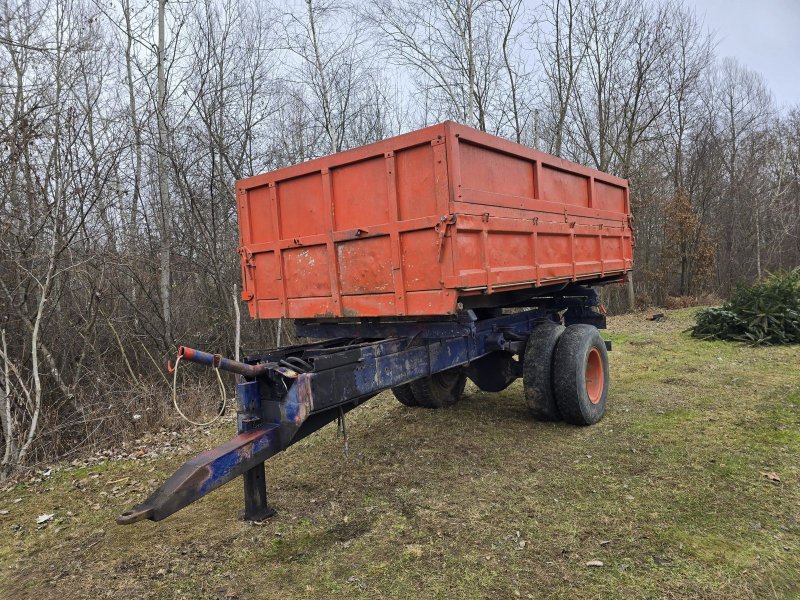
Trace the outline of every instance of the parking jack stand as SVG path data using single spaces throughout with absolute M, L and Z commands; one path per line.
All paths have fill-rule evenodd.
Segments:
M 268 505 L 267 498 L 265 470 L 264 462 L 262 462 L 243 473 L 244 493 L 244 510 L 241 514 L 242 519 L 250 521 L 262 521 L 274 515 L 276 511 Z M 262 424 L 263 420 L 261 406 L 260 387 L 258 381 L 240 382 L 237 386 L 238 407 L 237 416 L 237 426 L 239 434 L 251 432 Z
M 244 501 L 245 507 L 242 516 L 243 520 L 254 521 L 262 521 L 274 515 L 276 511 L 268 505 L 267 500 L 265 472 L 264 462 L 245 472 L 243 476 L 244 486 Z

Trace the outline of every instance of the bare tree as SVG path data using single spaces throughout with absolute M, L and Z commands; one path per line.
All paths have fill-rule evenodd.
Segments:
M 124 22 L 123 34 L 124 40 L 125 79 L 128 95 L 128 112 L 133 141 L 132 145 L 133 163 L 129 210 L 126 231 L 126 248 L 130 253 L 136 245 L 137 229 L 138 223 L 137 212 L 141 203 L 143 158 L 143 129 L 139 115 L 134 78 L 134 45 L 136 34 L 133 29 L 132 14 L 132 8 L 130 0 L 123 0 L 121 6 Z M 131 293 L 135 302 L 135 285 L 132 284 Z
M 161 244 L 160 251 L 160 281 L 159 285 L 164 329 L 164 347 L 169 348 L 172 344 L 171 291 L 171 225 L 167 163 L 167 136 L 166 73 L 164 64 L 166 59 L 166 26 L 165 22 L 166 0 L 159 0 L 158 5 L 157 85 L 156 109 L 158 133 L 157 160 L 157 168 L 159 208 L 159 220 Z
M 440 115 L 460 120 L 485 131 L 498 79 L 498 71 L 501 67 L 495 53 L 498 30 L 491 22 L 491 0 L 467 0 L 422 2 L 415 0 L 398 3 L 381 0 L 364 16 L 378 32 L 378 44 L 382 46 L 387 58 L 395 64 L 412 72 L 417 85 L 431 95 L 440 105 Z
M 524 105 L 524 91 L 523 87 L 528 75 L 525 63 L 518 54 L 520 47 L 520 41 L 525 31 L 518 28 L 522 18 L 524 6 L 522 0 L 498 0 L 496 10 L 499 29 L 502 33 L 501 47 L 510 100 L 510 115 L 513 126 L 513 138 L 517 143 L 521 143 L 526 129 L 527 116 L 531 113 Z
M 552 0 L 542 5 L 542 26 L 538 28 L 539 35 L 536 41 L 536 49 L 543 70 L 546 102 L 545 109 L 551 113 L 548 150 L 557 156 L 561 156 L 565 128 L 570 107 L 574 105 L 575 94 L 582 68 L 588 52 L 588 38 L 581 35 L 580 22 L 585 13 L 579 9 L 579 0 Z
M 763 197 L 759 194 L 763 189 L 764 182 L 753 168 L 762 161 L 760 155 L 766 129 L 774 112 L 773 101 L 762 77 L 740 65 L 735 59 L 725 58 L 713 76 L 709 109 L 717 116 L 718 135 L 722 148 L 722 161 L 727 187 L 723 200 L 731 213 L 723 220 L 726 236 L 724 254 L 721 258 L 722 276 L 726 282 L 735 283 L 742 274 L 742 231 L 749 232 L 748 241 L 753 244 L 756 276 L 762 276 L 761 254 L 763 241 L 762 225 L 763 213 Z M 748 223 L 750 212 L 740 210 L 746 206 L 753 206 L 752 223 Z
M 363 115 L 375 85 L 380 80 L 373 76 L 372 56 L 365 50 L 366 38 L 358 24 L 346 18 L 347 6 L 334 0 L 305 0 L 305 12 L 301 14 L 291 11 L 284 12 L 286 49 L 299 60 L 299 77 L 291 75 L 295 97 L 306 106 L 305 114 L 317 123 L 321 135 L 316 144 L 316 155 L 328 152 L 337 152 L 349 146 L 348 131 L 351 120 Z

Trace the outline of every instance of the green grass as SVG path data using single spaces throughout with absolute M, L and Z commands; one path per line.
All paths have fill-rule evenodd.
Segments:
M 349 416 L 350 458 L 346 461 L 332 428 L 324 429 L 267 463 L 269 492 L 279 515 L 263 525 L 253 525 L 236 520 L 242 497 L 239 483 L 233 483 L 165 521 L 122 527 L 113 524 L 115 515 L 143 498 L 187 456 L 111 462 L 79 470 L 65 467 L 45 481 L 21 485 L 0 494 L 0 532 L 0 597 L 117 598 L 459 598 L 796 598 L 800 596 L 800 353 L 798 346 L 760 348 L 691 339 L 684 331 L 692 321 L 692 310 L 671 312 L 666 323 L 647 322 L 641 314 L 612 319 L 607 336 L 615 342 L 610 362 L 613 380 L 607 418 L 589 429 L 534 422 L 526 415 L 519 382 L 501 394 L 486 394 L 469 387 L 467 398 L 450 410 L 408 409 L 383 394 Z M 196 452 L 233 434 L 228 423 L 197 439 Z M 55 512 L 54 521 L 37 530 L 36 516 Z M 604 567 L 586 567 L 588 560 L 603 560 Z M 764 473 L 777 472 L 781 483 L 771 482 Z

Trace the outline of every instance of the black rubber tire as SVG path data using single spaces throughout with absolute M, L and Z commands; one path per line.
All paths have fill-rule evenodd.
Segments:
M 608 358 L 605 343 L 597 329 L 589 324 L 576 324 L 568 327 L 558 341 L 554 358 L 554 393 L 558 408 L 565 421 L 572 424 L 584 426 L 594 424 L 602 418 L 605 412 L 609 382 Z M 596 376 L 587 378 L 587 372 L 589 361 L 593 359 L 597 375 L 602 372 L 602 383 L 596 382 Z M 594 403 L 590 398 L 590 389 L 594 386 L 595 399 Z M 590 353 L 594 355 L 590 360 Z
M 414 395 L 410 384 L 404 384 L 393 388 L 392 387 L 392 392 L 396 399 L 402 404 L 409 407 L 417 407 L 419 405 Z
M 419 406 L 427 408 L 441 408 L 453 405 L 461 399 L 466 383 L 467 378 L 462 367 L 456 367 L 409 383 Z
M 396 399 L 402 404 L 409 407 L 418 407 L 419 403 L 414 393 L 411 383 L 406 383 L 392 388 L 392 391 Z M 408 348 L 415 347 L 423 343 L 422 339 L 413 338 L 409 343 Z
M 527 341 L 523 361 L 523 383 L 525 400 L 531 414 L 536 419 L 542 421 L 560 421 L 562 417 L 557 405 L 553 392 L 553 368 L 554 352 L 560 337 L 565 331 L 565 327 L 550 321 L 545 321 L 534 329 Z

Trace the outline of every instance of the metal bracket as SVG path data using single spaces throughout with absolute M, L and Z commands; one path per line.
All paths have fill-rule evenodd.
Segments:
M 441 259 L 444 242 L 444 239 L 447 233 L 449 226 L 455 224 L 457 219 L 456 214 L 451 214 L 449 215 L 443 215 L 440 219 L 438 223 L 434 226 L 434 230 L 438 233 L 437 244 L 437 250 L 436 259 L 438 263 Z
M 254 256 L 253 252 L 248 248 L 244 246 L 240 246 L 237 251 L 245 260 L 245 265 L 248 267 L 255 267 L 255 263 Z

